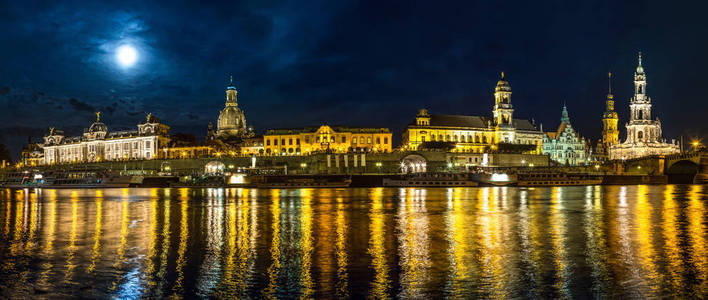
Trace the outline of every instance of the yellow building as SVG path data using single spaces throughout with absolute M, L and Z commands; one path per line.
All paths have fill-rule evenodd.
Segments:
M 619 141 L 618 116 L 617 112 L 614 109 L 614 101 L 611 89 L 611 82 L 608 82 L 608 88 L 609 90 L 606 101 L 606 110 L 603 114 L 602 121 L 602 136 L 597 148 L 597 155 L 602 158 L 609 158 L 609 150 L 612 146 L 617 145 Z M 608 79 L 611 79 L 611 73 L 608 73 Z
M 307 155 L 312 153 L 323 152 L 343 153 L 352 152 L 390 152 L 392 149 L 392 134 L 390 130 L 386 128 L 365 128 L 322 125 L 318 127 L 309 127 L 293 129 L 270 129 L 263 137 L 263 145 L 266 155 Z
M 524 152 L 531 154 L 540 154 L 542 150 L 543 132 L 537 129 L 533 122 L 525 119 L 513 119 L 513 107 L 511 103 L 511 89 L 502 72 L 502 76 L 496 85 L 494 94 L 495 104 L 491 117 L 481 116 L 453 115 L 430 115 L 426 109 L 421 109 L 417 115 L 415 122 L 409 125 L 403 135 L 403 148 L 407 150 L 418 150 L 423 145 L 433 145 L 428 142 L 444 142 L 452 147 L 451 152 L 463 152 L 480 153 L 497 150 L 502 145 L 529 145 L 525 147 L 514 146 L 520 149 L 532 149 Z

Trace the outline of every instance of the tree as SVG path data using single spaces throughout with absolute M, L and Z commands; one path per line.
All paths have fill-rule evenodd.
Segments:
M 9 151 L 5 145 L 4 144 L 0 144 L 0 161 L 4 161 L 3 160 L 7 163 L 11 163 L 13 161 Z

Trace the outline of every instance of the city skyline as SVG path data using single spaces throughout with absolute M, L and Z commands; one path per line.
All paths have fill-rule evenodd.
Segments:
M 574 8 L 552 5 L 525 8 L 523 4 L 478 4 L 494 14 L 482 14 L 460 4 L 442 5 L 431 4 L 378 6 L 371 4 L 304 4 L 296 15 L 289 4 L 262 7 L 249 3 L 236 4 L 222 12 L 221 7 L 184 4 L 162 13 L 147 4 L 130 5 L 131 9 L 104 4 L 80 8 L 70 4 L 53 4 L 42 8 L 39 18 L 30 18 L 22 4 L 13 3 L 7 10 L 13 17 L 4 19 L 3 36 L 15 46 L 1 49 L 8 70 L 0 75 L 0 100 L 8 108 L 0 114 L 6 121 L 0 129 L 0 141 L 9 145 L 15 157 L 28 136 L 38 139 L 51 127 L 60 127 L 69 132 L 79 132 L 91 120 L 94 111 L 103 111 L 106 122 L 116 129 L 133 127 L 149 111 L 171 124 L 173 131 L 204 136 L 209 121 L 215 122 L 223 103 L 223 90 L 232 74 L 241 104 L 258 134 L 270 128 L 310 126 L 323 123 L 392 128 L 396 144 L 410 117 L 421 107 L 437 113 L 476 115 L 489 111 L 493 101 L 492 90 L 500 72 L 504 71 L 514 91 L 515 106 L 521 118 L 534 119 L 546 129 L 555 127 L 564 101 L 579 132 L 595 142 L 600 135 L 606 93 L 606 73 L 613 72 L 613 86 L 622 138 L 628 117 L 636 52 L 644 52 L 650 93 L 668 139 L 703 135 L 708 128 L 694 121 L 708 106 L 684 86 L 700 86 L 698 73 L 706 62 L 696 59 L 708 46 L 694 39 L 671 42 L 683 37 L 700 35 L 702 20 L 677 9 L 649 2 L 634 5 L 597 2 Z M 137 50 L 131 67 L 117 65 L 116 52 L 130 59 L 121 49 L 126 43 Z M 184 22 L 172 29 L 168 15 L 185 19 L 198 14 L 206 23 L 197 27 Z M 688 110 L 673 103 L 687 103 L 693 108 Z M 401 27 L 415 33 L 401 33 Z M 366 30 L 371 25 L 381 30 Z M 45 37 L 40 44 L 36 38 Z

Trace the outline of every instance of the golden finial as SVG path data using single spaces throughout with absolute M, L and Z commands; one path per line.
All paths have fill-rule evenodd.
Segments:
M 233 77 L 234 76 L 230 75 L 230 84 L 233 84 Z
M 54 132 L 55 128 L 53 127 L 48 128 L 50 129 L 50 135 L 54 135 Z
M 146 122 L 150 122 L 151 118 L 151 113 L 148 113 L 146 117 Z
M 638 57 L 639 65 L 641 65 L 642 59 L 642 54 L 640 50 L 638 53 Z
M 503 71 L 501 73 L 501 79 L 504 79 L 505 75 Z
M 97 118 L 96 121 L 97 122 L 101 121 L 100 120 L 100 116 L 101 112 L 99 111 L 95 113 Z

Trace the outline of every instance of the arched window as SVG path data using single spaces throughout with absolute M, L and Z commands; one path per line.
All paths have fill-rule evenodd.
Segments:
M 639 94 L 642 94 L 643 92 L 643 87 L 644 86 L 640 85 L 638 91 Z
M 643 132 L 641 131 L 639 131 L 637 135 L 639 141 L 642 141 L 643 137 Z

